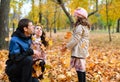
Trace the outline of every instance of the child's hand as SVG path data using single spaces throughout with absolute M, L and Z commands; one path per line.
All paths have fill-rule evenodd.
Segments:
M 62 45 L 61 52 L 65 52 L 67 48 L 66 45 L 66 43 L 63 43 Z
M 36 50 L 34 50 L 34 53 L 33 58 L 39 58 L 40 56 L 40 52 L 39 52 Z
M 67 49 L 67 47 L 63 47 L 61 50 L 61 52 L 65 52 Z

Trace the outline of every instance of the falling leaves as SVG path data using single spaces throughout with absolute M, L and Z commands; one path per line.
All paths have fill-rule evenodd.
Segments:
M 72 33 L 70 32 L 66 32 L 65 36 L 64 37 L 65 39 L 69 39 L 72 35 Z
M 50 38 L 49 42 L 48 40 L 49 46 L 51 46 L 53 45 L 53 40 Z

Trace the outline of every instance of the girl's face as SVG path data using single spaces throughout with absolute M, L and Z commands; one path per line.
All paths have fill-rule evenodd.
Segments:
M 76 22 L 79 18 L 76 14 L 74 17 L 75 21 Z
M 35 29 L 35 35 L 38 36 L 38 37 L 42 35 L 42 27 L 40 26 L 36 26 Z

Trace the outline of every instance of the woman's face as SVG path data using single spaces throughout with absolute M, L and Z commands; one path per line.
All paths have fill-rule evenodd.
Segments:
M 42 27 L 40 26 L 36 26 L 35 28 L 35 32 L 36 36 L 41 36 L 42 34 Z

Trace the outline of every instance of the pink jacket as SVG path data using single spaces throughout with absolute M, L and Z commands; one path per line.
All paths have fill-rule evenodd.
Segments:
M 46 59 L 46 55 L 45 51 L 42 51 L 44 50 L 40 47 L 43 45 L 41 41 L 41 38 L 36 38 L 35 36 L 31 37 L 33 38 L 32 43 L 32 45 L 31 45 L 33 49 L 37 50 L 38 52 L 39 50 L 39 57 L 36 57 L 36 54 L 33 55 L 33 59 L 34 61 L 40 59 L 46 60 L 44 59 Z
M 71 39 L 68 43 L 66 47 L 71 50 L 72 55 L 70 55 L 76 57 L 81 58 L 85 58 L 89 56 L 88 48 L 89 46 L 89 28 L 88 30 L 87 26 L 84 26 L 80 25 L 76 27 L 73 29 L 73 34 Z

